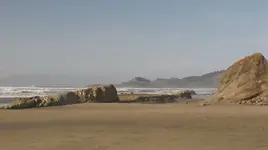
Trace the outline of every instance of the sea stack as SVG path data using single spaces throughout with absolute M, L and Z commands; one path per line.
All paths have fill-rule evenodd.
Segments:
M 234 103 L 238 104 L 257 105 L 268 105 L 268 63 L 266 58 L 260 53 L 255 53 L 240 60 L 236 62 L 230 67 L 226 71 L 222 77 L 220 83 L 219 87 L 212 98 L 206 102 L 206 104 L 222 102 L 225 103 Z

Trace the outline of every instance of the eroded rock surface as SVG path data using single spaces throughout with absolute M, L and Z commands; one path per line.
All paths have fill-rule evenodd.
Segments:
M 230 67 L 227 70 L 223 76 L 220 82 L 220 86 L 215 93 L 213 97 L 205 102 L 210 104 L 219 102 L 234 103 L 240 104 L 257 105 L 268 105 L 268 63 L 265 57 L 260 53 L 256 53 L 246 57 L 236 62 Z

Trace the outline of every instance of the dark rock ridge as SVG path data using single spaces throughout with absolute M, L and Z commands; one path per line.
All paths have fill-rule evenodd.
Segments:
M 175 95 L 144 95 L 140 96 L 135 96 L 126 98 L 119 102 L 122 103 L 171 103 L 175 102 L 178 97 Z
M 209 73 L 199 76 L 191 76 L 180 79 L 178 78 L 158 78 L 155 80 L 151 81 L 148 79 L 140 77 L 137 77 L 131 80 L 118 85 L 115 86 L 117 87 L 150 87 L 163 88 L 168 87 L 181 88 L 179 87 L 186 88 L 196 88 L 200 87 L 203 88 L 215 88 L 219 86 L 219 81 L 221 76 L 224 72 L 224 70 L 220 71 L 217 71 Z
M 211 99 L 207 100 L 205 104 L 218 103 L 218 102 L 229 103 L 245 104 L 254 105 L 268 105 L 268 63 L 265 57 L 260 53 L 255 53 L 240 60 L 236 62 L 231 66 L 227 70 L 220 81 L 220 85 L 215 94 Z
M 194 91 L 186 90 L 187 91 L 182 91 L 175 94 L 169 95 L 139 95 L 131 94 L 121 95 L 121 99 L 120 103 L 171 103 L 175 102 L 179 99 L 192 99 L 192 95 L 196 94 L 195 93 Z
M 37 96 L 28 98 L 20 98 L 8 104 L 7 109 L 19 109 L 32 108 L 41 107 L 54 106 L 65 105 L 81 103 L 92 102 L 98 103 L 111 102 L 117 102 L 119 101 L 119 97 L 118 97 L 116 88 L 112 85 L 102 85 L 100 86 L 96 86 L 85 89 L 74 91 L 64 93 L 59 95 L 51 96 L 47 96 L 41 97 Z

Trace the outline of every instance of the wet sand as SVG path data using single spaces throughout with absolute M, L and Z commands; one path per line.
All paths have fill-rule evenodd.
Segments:
M 267 141 L 268 137 L 268 111 L 267 107 L 248 106 L 248 107 L 233 105 L 228 106 L 220 105 L 202 107 L 195 104 L 161 104 L 157 105 L 151 104 L 79 104 L 74 105 L 22 110 L 0 110 L 0 149 L 7 150 L 12 150 L 16 149 L 25 150 L 71 150 L 75 149 L 84 150 L 133 150 L 137 149 L 142 150 L 162 150 L 166 149 L 171 150 L 176 150 L 180 149 L 187 150 L 236 150 L 240 149 L 247 150 L 268 150 L 268 145 Z

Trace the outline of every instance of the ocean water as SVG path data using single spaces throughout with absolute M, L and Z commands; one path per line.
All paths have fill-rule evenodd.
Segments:
M 0 107 L 5 105 L 9 102 L 18 97 L 23 97 L 42 96 L 58 94 L 64 92 L 77 90 L 83 88 L 69 88 L 41 87 L 37 87 L 33 86 L 29 87 L 8 87 L 2 86 L 4 87 L 0 87 Z M 138 94 L 170 94 L 185 90 L 194 90 L 197 94 L 197 96 L 205 96 L 213 94 L 213 92 L 217 89 L 213 88 L 138 88 L 126 87 L 124 88 L 117 88 L 118 93 L 130 93 L 132 92 Z

